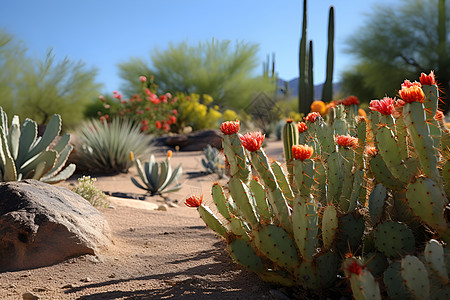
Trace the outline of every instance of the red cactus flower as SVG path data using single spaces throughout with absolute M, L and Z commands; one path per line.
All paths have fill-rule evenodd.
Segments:
M 368 146 L 365 148 L 365 152 L 369 155 L 372 156 L 376 156 L 378 152 L 379 151 L 375 148 L 377 147 Z
M 317 117 L 321 116 L 320 113 L 316 112 L 312 112 L 308 114 L 305 118 L 305 120 L 310 122 L 313 123 L 314 123 Z
M 422 86 L 421 83 L 416 81 L 412 82 L 408 80 L 404 80 L 404 81 L 401 85 L 402 89 L 404 87 L 410 88 L 409 87 L 415 86 L 420 87 Z
M 167 96 L 165 95 L 161 95 L 159 98 L 162 103 L 167 103 Z
M 299 133 L 302 133 L 306 131 L 308 127 L 306 124 L 307 123 L 302 122 L 298 122 L 300 123 L 297 123 L 297 126 Z
M 355 96 L 348 96 L 348 97 L 342 100 L 341 103 L 342 104 L 346 106 L 355 105 L 359 104 L 359 101 L 357 97 Z
M 424 74 L 426 73 L 421 73 L 420 79 L 420 83 L 423 85 L 434 85 L 436 84 L 434 72 L 432 70 L 429 75 Z
M 293 145 L 292 148 L 292 153 L 294 158 L 298 160 L 304 161 L 305 159 L 309 159 L 312 155 L 314 151 L 312 147 L 307 145 Z
M 435 117 L 434 117 L 436 121 L 440 122 L 441 121 L 444 119 L 444 113 L 442 111 L 438 110 L 437 110 Z
M 403 100 L 404 101 L 408 103 L 419 102 L 423 102 L 423 101 L 425 97 L 424 93 L 420 87 L 416 85 L 412 85 L 408 87 L 402 85 L 402 87 L 400 91 L 399 89 L 399 94 L 400 96 Z
M 372 100 L 370 103 L 369 109 L 373 111 L 377 111 L 384 115 L 391 115 L 395 109 L 394 105 L 394 101 L 393 99 L 388 97 L 384 97 L 383 99 L 379 100 Z
M 251 152 L 254 152 L 260 149 L 265 137 L 261 132 L 249 132 L 244 135 L 240 135 L 240 139 L 244 148 Z
M 156 121 L 155 122 L 155 126 L 157 129 L 161 129 L 162 127 L 162 123 L 158 120 Z
M 236 121 L 227 121 L 222 123 L 220 128 L 222 132 L 226 135 L 230 135 L 235 134 L 239 131 L 240 123 L 238 120 Z
M 202 202 L 203 198 L 203 195 L 199 196 L 193 195 L 191 196 L 184 201 L 185 205 L 189 207 L 193 207 L 195 208 L 200 206 Z
M 363 266 L 359 264 L 357 260 L 353 260 L 345 269 L 346 270 L 350 273 L 353 274 L 360 275 L 364 267 Z
M 147 88 L 146 87 L 145 92 L 148 96 L 151 96 L 152 95 L 151 91 Z
M 353 137 L 349 135 L 336 135 L 335 139 L 337 144 L 344 147 L 349 148 L 354 148 L 357 146 L 358 140 L 356 137 Z
M 148 79 L 144 76 L 140 76 L 139 79 L 141 82 L 146 82 L 147 80 Z
M 106 102 L 106 100 L 103 95 L 99 95 L 99 99 L 103 102 Z

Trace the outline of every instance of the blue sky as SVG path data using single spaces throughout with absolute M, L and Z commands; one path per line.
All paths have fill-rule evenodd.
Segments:
M 276 53 L 276 70 L 281 78 L 289 80 L 298 76 L 298 49 L 301 27 L 302 0 L 227 0 L 108 0 L 79 0 L 75 1 L 55 0 L 24 0 L 20 1 L 0 0 L 0 27 L 27 45 L 31 56 L 43 59 L 48 48 L 52 48 L 58 59 L 62 59 L 66 56 L 75 61 L 82 60 L 90 67 L 98 67 L 97 81 L 104 84 L 103 92 L 110 92 L 120 88 L 117 64 L 132 57 L 139 57 L 150 60 L 150 53 L 156 47 L 161 50 L 165 50 L 170 42 L 175 43 L 186 41 L 193 45 L 214 38 L 219 40 L 244 41 L 260 45 L 259 56 L 262 64 L 267 54 Z M 393 0 L 308 0 L 308 38 L 313 40 L 315 83 L 322 83 L 325 78 L 325 62 L 327 43 L 328 12 L 330 5 L 334 5 L 336 25 L 335 36 L 335 81 L 339 80 L 339 74 L 348 66 L 352 64 L 352 57 L 344 53 L 345 41 L 364 22 L 366 13 L 370 12 L 374 4 L 393 3 L 398 2 Z

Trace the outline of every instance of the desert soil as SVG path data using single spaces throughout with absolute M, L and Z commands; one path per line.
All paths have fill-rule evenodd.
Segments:
M 203 194 L 205 203 L 211 203 L 210 190 L 212 182 L 219 180 L 215 175 L 196 176 L 204 170 L 201 163 L 202 152 L 175 152 L 171 160 L 173 168 L 182 162 L 184 173 L 181 179 L 183 186 L 180 191 L 170 194 L 166 200 L 160 197 L 146 197 L 143 201 L 155 204 L 159 206 L 169 204 L 166 211 L 141 209 L 124 206 L 128 200 L 122 198 L 124 205 L 117 205 L 117 200 L 110 208 L 98 208 L 108 221 L 112 231 L 114 246 L 96 256 L 85 256 L 71 259 L 55 265 L 28 270 L 0 273 L 0 299 L 22 299 L 24 294 L 28 293 L 41 299 L 235 299 L 283 299 L 282 290 L 270 286 L 261 281 L 257 276 L 232 262 L 226 250 L 226 243 L 206 226 L 198 215 L 196 209 L 186 207 L 183 203 L 184 199 L 193 194 Z M 131 176 L 138 177 L 135 169 L 131 168 L 129 173 L 112 176 L 91 176 L 97 178 L 96 186 L 107 192 L 133 193 L 144 197 L 146 192 L 134 186 L 130 180 Z M 266 150 L 270 158 L 282 159 L 282 143 L 271 139 Z M 74 187 L 80 174 L 59 185 L 69 188 Z M 152 151 L 158 159 L 163 160 L 167 149 L 158 148 Z

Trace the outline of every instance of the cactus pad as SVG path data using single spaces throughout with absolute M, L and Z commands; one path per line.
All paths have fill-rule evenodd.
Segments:
M 405 254 L 414 252 L 415 248 L 415 239 L 411 230 L 407 228 L 405 224 L 393 222 L 394 221 L 389 221 L 379 224 L 375 230 L 374 236 L 375 238 L 375 245 L 377 249 L 388 257 L 395 258 Z

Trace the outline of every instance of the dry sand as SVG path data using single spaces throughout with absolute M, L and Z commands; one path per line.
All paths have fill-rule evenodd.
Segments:
M 42 299 L 231 299 L 274 299 L 273 294 L 279 299 L 283 298 L 282 294 L 263 282 L 254 274 L 245 270 L 231 261 L 226 250 L 226 243 L 205 226 L 195 209 L 185 207 L 183 200 L 192 194 L 203 194 L 207 203 L 212 201 L 210 197 L 211 184 L 218 179 L 215 175 L 197 176 L 187 176 L 191 172 L 199 172 L 204 171 L 201 162 L 202 152 L 175 152 L 172 158 L 172 166 L 183 164 L 184 174 L 181 180 L 183 187 L 180 191 L 168 195 L 170 202 L 179 204 L 174 207 L 168 207 L 167 211 L 149 210 L 116 205 L 112 208 L 99 208 L 109 223 L 113 233 L 114 245 L 111 249 L 97 256 L 87 256 L 76 258 L 51 266 L 28 270 L 0 273 L 0 299 L 22 299 L 24 293 L 29 293 Z M 142 195 L 146 193 L 131 184 L 130 176 L 137 177 L 135 168 L 131 168 L 129 173 L 112 176 L 98 176 L 96 186 L 104 191 L 133 193 Z M 282 144 L 278 141 L 271 140 L 266 151 L 272 159 L 282 159 Z M 165 203 L 162 197 L 147 197 L 144 201 L 160 205 Z M 75 185 L 77 176 L 59 185 L 71 188 Z M 165 156 L 165 149 L 159 148 L 154 152 L 160 160 Z

